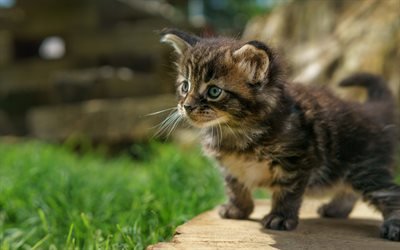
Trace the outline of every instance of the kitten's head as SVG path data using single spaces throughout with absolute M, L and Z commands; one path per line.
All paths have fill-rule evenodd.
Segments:
M 178 112 L 188 120 L 194 126 L 203 128 L 223 125 L 227 125 L 232 128 L 237 128 L 259 122 L 273 110 L 277 104 L 281 88 L 279 84 L 279 68 L 273 53 L 265 44 L 257 41 L 251 41 L 246 43 L 231 39 L 221 38 L 202 38 L 172 29 L 167 29 L 162 32 L 162 42 L 171 43 L 178 55 L 177 65 L 178 71 L 177 83 L 178 107 Z

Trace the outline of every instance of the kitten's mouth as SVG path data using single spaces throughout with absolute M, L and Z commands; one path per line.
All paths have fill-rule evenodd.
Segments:
M 186 118 L 187 121 L 193 126 L 199 128 L 204 128 L 216 126 L 219 126 L 228 122 L 228 116 L 224 115 L 219 116 L 215 113 L 206 113 L 202 112 L 198 113 L 196 111 L 189 113 L 186 111 L 180 106 L 178 106 L 178 109 L 181 115 Z
M 200 128 L 204 128 L 216 126 L 219 126 L 227 122 L 227 118 L 225 117 L 221 117 L 211 120 L 205 121 L 201 121 L 195 120 L 191 118 L 187 117 L 188 121 L 194 126 Z

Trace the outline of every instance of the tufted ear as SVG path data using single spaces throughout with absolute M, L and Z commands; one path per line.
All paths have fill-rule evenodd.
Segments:
M 199 37 L 180 31 L 176 29 L 165 29 L 161 31 L 161 42 L 164 42 L 169 44 L 173 46 L 176 52 L 181 55 L 189 48 L 193 47 L 200 39 Z
M 250 41 L 238 49 L 234 51 L 232 56 L 237 63 L 239 70 L 248 75 L 249 82 L 254 83 L 262 81 L 266 77 L 268 68 L 270 63 L 269 53 L 269 48 L 264 44 L 260 42 L 256 41 Z

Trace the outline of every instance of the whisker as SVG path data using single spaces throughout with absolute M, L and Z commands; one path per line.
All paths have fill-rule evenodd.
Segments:
M 177 109 L 177 107 L 172 107 L 170 108 L 169 108 L 162 110 L 151 113 L 144 115 L 145 116 L 151 116 L 156 115 L 172 110 Z
M 219 140 L 218 131 L 216 127 L 212 126 L 213 132 L 213 136 L 216 142 L 216 146 L 219 147 L 218 144 L 219 146 Z M 215 135 L 214 136 L 214 131 L 215 131 Z M 215 130 L 214 129 L 215 127 Z
M 223 135 L 222 131 L 223 133 L 222 128 L 220 122 L 218 122 L 218 126 L 220 133 L 219 132 L 220 137 L 219 144 L 219 148 L 220 148 L 222 144 Z
M 157 125 L 158 129 L 156 133 L 155 133 L 153 137 L 158 137 L 163 134 L 171 128 L 176 122 L 178 120 L 181 118 L 181 115 L 176 111 L 172 112 L 161 122 L 161 123 Z M 170 134 L 169 132 L 168 135 Z
M 156 127 L 160 128 L 162 127 L 171 119 L 175 112 L 171 112 L 163 121 L 156 125 L 151 128 L 158 128 Z
M 239 139 L 239 137 L 235 131 L 233 130 L 231 126 L 228 125 L 230 124 L 225 124 L 231 132 L 235 137 L 235 138 Z
M 178 113 L 178 117 L 177 115 L 172 125 L 172 128 L 171 126 L 167 135 L 167 137 L 168 139 L 171 134 L 176 128 L 179 124 L 182 119 L 180 118 L 182 118 Z
M 249 142 L 253 142 L 253 138 L 249 136 L 245 129 L 242 128 L 244 127 L 240 127 L 241 129 L 241 134 L 246 137 L 249 141 Z
M 179 120 L 179 116 L 180 118 L 179 114 L 175 113 L 173 114 L 175 115 L 173 115 L 168 123 L 168 126 L 166 127 L 167 129 L 168 130 L 173 127 L 177 120 Z
M 215 137 L 214 132 L 214 128 L 215 127 L 211 126 L 211 131 L 212 137 L 214 140 Z

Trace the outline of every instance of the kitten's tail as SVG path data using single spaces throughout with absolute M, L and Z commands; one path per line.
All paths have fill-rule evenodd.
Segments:
M 383 78 L 377 75 L 366 73 L 356 73 L 342 80 L 339 85 L 343 87 L 352 86 L 360 86 L 366 88 L 368 94 L 366 103 L 364 103 L 363 107 L 366 113 L 368 113 L 382 122 L 384 126 L 384 130 L 390 129 L 392 138 L 399 145 L 398 150 L 400 149 L 400 119 L 399 112 L 397 112 L 396 103 L 395 99 Z
M 352 86 L 360 86 L 366 88 L 368 93 L 368 97 L 367 102 L 393 102 L 393 97 L 390 90 L 387 86 L 384 79 L 380 76 L 368 73 L 356 73 L 342 80 L 339 85 L 343 87 Z
M 354 86 L 360 86 L 366 88 L 368 94 L 366 102 L 364 105 L 365 112 L 369 113 L 375 117 L 379 118 L 383 123 L 388 124 L 396 124 L 398 119 L 395 110 L 396 109 L 395 100 L 384 79 L 380 76 L 372 74 L 366 73 L 356 73 L 342 80 L 339 85 L 343 87 Z

